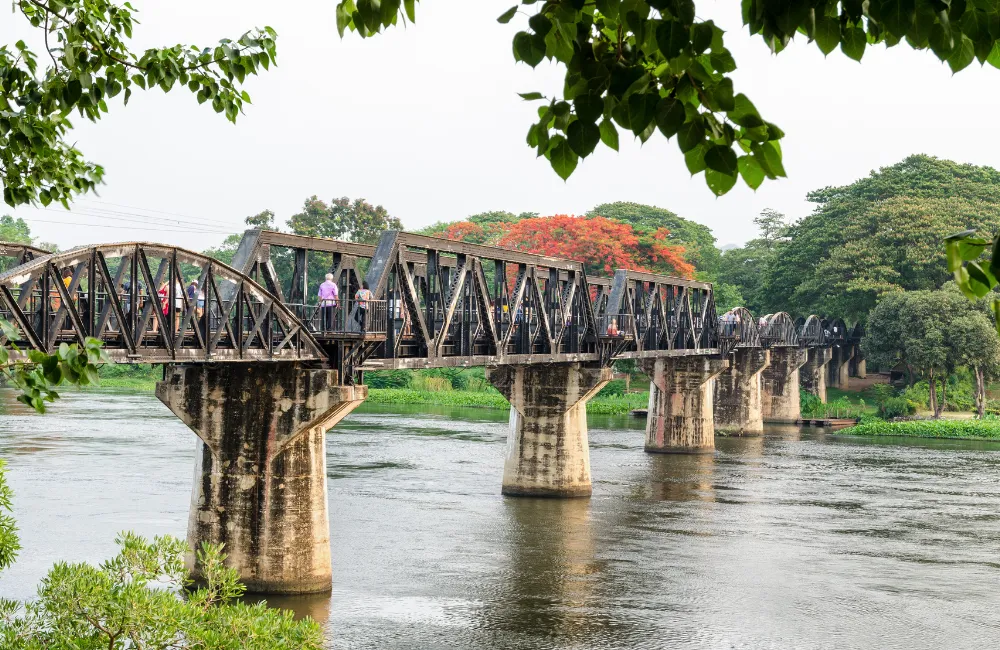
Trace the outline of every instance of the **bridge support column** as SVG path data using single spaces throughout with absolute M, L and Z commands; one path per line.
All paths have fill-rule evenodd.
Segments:
M 776 347 L 771 350 L 771 363 L 761 374 L 762 398 L 762 416 L 764 421 L 793 421 L 801 418 L 799 389 L 800 379 L 800 368 L 807 362 L 809 355 L 807 350 L 787 347 Z
M 809 348 L 807 360 L 800 372 L 802 388 L 820 398 L 823 403 L 827 403 L 826 387 L 827 365 L 833 356 L 830 348 Z
M 856 358 L 855 367 L 856 367 L 855 376 L 862 379 L 865 379 L 867 375 L 866 372 L 866 361 L 863 357 L 861 358 Z
M 847 389 L 849 385 L 850 368 L 851 362 L 854 356 L 854 350 L 853 346 L 845 345 L 832 348 L 832 358 L 828 366 L 828 378 L 827 385 L 834 388 Z
M 164 380 L 157 385 L 156 396 L 197 434 L 196 466 L 188 529 L 188 543 L 196 551 L 203 542 L 224 543 L 228 565 L 236 569 L 250 593 L 297 593 L 328 592 L 331 588 L 331 561 L 324 433 L 365 400 L 367 387 L 340 385 L 337 371 L 304 369 L 292 362 L 270 362 L 266 364 L 232 363 L 168 366 Z M 188 568 L 194 570 L 193 557 L 187 557 Z
M 761 374 L 771 363 L 770 351 L 759 349 L 736 349 L 731 357 L 730 366 L 717 376 L 714 383 L 714 424 L 717 432 L 740 435 L 761 435 L 763 431 L 763 423 L 761 381 Z
M 586 403 L 612 379 L 612 369 L 578 363 L 563 364 L 503 366 L 487 369 L 487 378 L 511 403 L 506 457 L 502 485 L 502 494 L 511 496 L 578 497 L 591 495 L 591 482 L 586 409 Z
M 728 367 L 728 361 L 715 358 L 693 356 L 665 358 L 642 361 L 642 367 L 651 379 L 649 404 L 646 427 L 645 451 L 653 453 L 712 453 L 715 447 L 714 436 L 713 389 L 710 381 Z

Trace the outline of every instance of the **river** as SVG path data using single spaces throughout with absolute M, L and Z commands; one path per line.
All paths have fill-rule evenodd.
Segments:
M 790 428 L 773 428 L 761 439 L 718 438 L 715 456 L 661 456 L 642 453 L 642 422 L 626 418 L 591 418 L 593 498 L 577 500 L 504 499 L 499 493 L 507 415 L 502 411 L 364 406 L 338 425 L 327 438 L 333 558 L 332 596 L 271 600 L 322 622 L 331 648 L 471 648 L 564 649 L 657 648 L 966 648 L 995 646 L 1000 636 L 1000 444 L 947 441 L 870 441 Z M 0 422 L 0 456 L 8 460 L 24 550 L 15 566 L 0 575 L 0 596 L 28 599 L 51 564 L 59 559 L 97 562 L 113 554 L 116 530 L 184 536 L 192 478 L 194 435 L 150 395 L 68 393 L 47 415 L 39 417 L 7 399 Z

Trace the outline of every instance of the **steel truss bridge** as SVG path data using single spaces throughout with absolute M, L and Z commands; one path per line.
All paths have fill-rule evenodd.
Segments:
M 757 318 L 744 308 L 717 315 L 711 283 L 620 269 L 611 277 L 589 276 L 581 263 L 522 252 L 395 231 L 384 233 L 376 246 L 260 230 L 247 230 L 230 265 L 185 249 L 154 243 L 131 242 L 86 246 L 55 254 L 22 244 L 0 243 L 0 314 L 19 328 L 18 348 L 52 351 L 62 343 L 82 342 L 87 336 L 100 339 L 112 360 L 119 363 L 188 363 L 254 361 L 300 361 L 339 370 L 346 382 L 359 381 L 366 370 L 570 362 L 612 363 L 616 360 L 698 355 L 726 355 L 745 348 L 857 346 L 863 333 L 859 325 L 849 329 L 844 321 L 812 315 L 794 320 L 785 312 Z M 340 292 L 335 305 L 316 305 L 316 287 L 331 272 Z M 354 298 L 365 280 L 374 298 L 363 302 Z M 189 298 L 187 286 L 196 279 L 201 292 Z

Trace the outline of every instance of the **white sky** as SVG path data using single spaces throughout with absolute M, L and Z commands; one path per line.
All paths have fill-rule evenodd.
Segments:
M 901 48 L 869 50 L 860 66 L 838 52 L 826 59 L 804 40 L 774 58 L 759 38 L 751 39 L 741 26 L 739 4 L 733 0 L 699 1 L 700 14 L 728 30 L 726 42 L 737 61 L 736 90 L 747 94 L 765 117 L 787 132 L 783 146 L 789 179 L 766 183 L 755 193 L 740 184 L 724 198 L 715 199 L 700 176 L 690 178 L 676 145 L 656 134 L 644 147 L 622 132 L 620 154 L 600 145 L 565 184 L 523 141 L 536 105 L 521 101 L 516 92 L 557 90 L 562 70 L 544 63 L 536 71 L 513 61 L 510 42 L 523 16 L 504 26 L 494 20 L 513 0 L 421 0 L 416 23 L 364 41 L 351 33 L 341 42 L 335 29 L 335 0 L 284 2 L 253 0 L 133 1 L 142 22 L 135 34 L 137 47 L 185 42 L 211 46 L 221 37 L 237 37 L 248 27 L 270 25 L 278 31 L 279 66 L 246 84 L 254 103 L 234 126 L 183 89 L 134 93 L 127 109 L 113 103 L 111 114 L 95 126 L 77 118 L 74 136 L 87 157 L 106 166 L 106 183 L 99 196 L 79 201 L 73 211 L 95 210 L 133 220 L 95 219 L 58 208 L 15 210 L 41 239 L 66 247 L 99 241 L 157 240 L 200 250 L 222 241 L 224 231 L 243 231 L 243 217 L 270 207 L 283 222 L 309 195 L 362 197 L 384 206 L 410 229 L 491 209 L 579 214 L 602 202 L 625 200 L 658 205 L 713 228 L 721 246 L 754 237 L 753 216 L 768 206 L 797 219 L 810 211 L 806 191 L 848 182 L 918 151 L 959 161 L 1000 167 L 1000 131 L 993 124 L 999 97 L 1000 70 L 974 64 L 956 77 L 930 53 Z M 30 37 L 29 27 L 17 14 L 0 20 L 0 43 Z

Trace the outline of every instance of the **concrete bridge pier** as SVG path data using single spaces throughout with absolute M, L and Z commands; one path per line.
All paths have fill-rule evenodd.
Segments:
M 500 366 L 487 369 L 487 378 L 511 403 L 506 457 L 502 485 L 502 494 L 512 496 L 558 497 L 583 497 L 591 495 L 591 481 L 586 410 L 586 403 L 612 379 L 612 369 L 581 363 Z
M 649 404 L 646 427 L 645 451 L 653 453 L 713 453 L 715 448 L 714 434 L 713 391 L 711 381 L 728 367 L 729 362 L 721 359 L 695 356 L 662 358 L 642 361 L 643 370 L 651 379 Z
M 800 374 L 802 388 L 820 398 L 821 402 L 826 403 L 827 399 L 826 390 L 827 366 L 832 358 L 832 350 L 828 348 L 808 348 L 808 360 L 802 367 Z
M 714 384 L 714 423 L 716 431 L 720 433 L 743 435 L 763 435 L 763 427 L 761 374 L 771 363 L 770 351 L 761 349 L 736 349 L 730 358 L 730 365 L 716 377 Z
M 771 363 L 761 374 L 762 400 L 762 416 L 764 421 L 780 421 L 797 420 L 801 418 L 801 412 L 799 391 L 800 379 L 800 369 L 807 361 L 809 357 L 808 351 L 800 348 L 784 347 L 771 348 Z
M 844 389 L 848 388 L 851 362 L 854 356 L 854 347 L 850 345 L 842 345 L 831 348 L 832 358 L 827 367 L 828 373 L 827 385 L 830 387 Z
M 861 351 L 857 348 L 855 348 L 853 357 L 850 363 L 851 370 L 850 375 L 861 379 L 865 379 L 867 375 L 866 372 L 866 359 L 861 355 Z
M 203 542 L 225 543 L 226 563 L 237 570 L 250 593 L 323 593 L 331 590 L 331 557 L 327 498 L 325 433 L 364 400 L 368 393 L 365 386 L 341 386 L 337 371 L 304 369 L 294 362 L 263 363 L 228 363 L 167 366 L 164 380 L 157 385 L 156 396 L 197 434 L 196 462 L 188 529 L 188 543 L 196 551 Z M 193 556 L 187 557 L 187 565 L 197 580 Z

